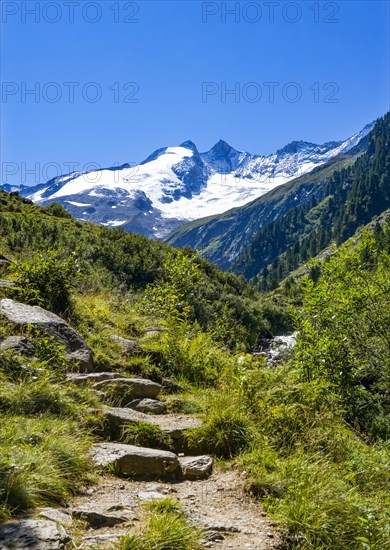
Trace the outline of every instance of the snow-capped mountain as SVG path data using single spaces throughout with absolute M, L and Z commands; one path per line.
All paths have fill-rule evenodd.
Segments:
M 43 206 L 52 202 L 61 203 L 74 217 L 111 227 L 120 227 L 126 230 L 142 233 L 150 237 L 163 237 L 179 225 L 188 221 L 216 214 L 247 203 L 277 186 L 305 173 L 335 156 L 346 152 L 357 144 L 373 127 L 373 123 L 343 142 L 329 142 L 321 145 L 300 141 L 293 142 L 268 157 L 237 151 L 221 139 L 209 152 L 199 153 L 195 144 L 188 140 L 178 146 L 159 149 L 137 166 L 127 164 L 117 167 L 88 172 L 76 172 L 55 178 L 44 184 L 31 188 L 24 186 L 19 187 L 20 194 Z M 5 185 L 0 187 L 8 191 L 15 190 L 16 186 Z

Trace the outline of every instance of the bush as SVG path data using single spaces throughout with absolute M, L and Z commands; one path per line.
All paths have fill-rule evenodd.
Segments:
M 35 305 L 40 305 L 58 314 L 65 314 L 70 312 L 72 305 L 70 295 L 70 291 L 76 278 L 79 274 L 79 270 L 77 262 L 74 255 L 63 258 L 55 250 L 48 250 L 48 251 L 36 254 L 29 260 L 12 264 L 11 269 L 18 282 L 19 286 L 15 291 L 15 297 L 23 302 L 29 303 Z
M 299 335 L 295 351 L 295 363 L 305 381 L 322 380 L 332 388 L 332 392 L 340 396 L 345 407 L 347 420 L 354 426 L 374 437 L 390 437 L 390 421 L 388 399 L 388 391 L 390 380 L 390 347 L 388 333 L 390 322 L 390 258 L 370 235 L 366 234 L 355 250 L 343 248 L 323 266 L 323 274 L 317 283 L 307 279 L 303 288 L 303 306 L 297 319 Z
M 198 325 L 192 326 L 185 322 L 178 321 L 171 319 L 168 324 L 168 329 L 165 333 L 159 346 L 161 354 L 161 361 L 160 368 L 166 375 L 171 376 L 200 385 L 207 385 L 212 384 L 216 381 L 217 377 L 226 367 L 230 360 L 228 354 L 221 349 L 214 343 L 210 334 L 201 331 Z

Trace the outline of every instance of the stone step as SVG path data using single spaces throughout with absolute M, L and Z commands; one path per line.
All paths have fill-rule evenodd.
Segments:
M 92 456 L 96 465 L 102 467 L 111 467 L 117 475 L 143 476 L 141 477 L 155 476 L 164 478 L 169 476 L 173 479 L 179 479 L 182 474 L 179 460 L 176 454 L 168 451 L 164 451 L 116 443 L 101 443 L 93 445 Z
M 163 477 L 167 477 L 173 480 L 195 480 L 206 479 L 211 475 L 213 467 L 213 458 L 207 455 L 195 457 L 191 456 L 179 458 L 172 452 L 116 443 L 102 443 L 94 445 L 92 453 L 93 459 L 96 465 L 102 467 L 111 466 L 117 475 L 125 475 L 147 477 L 152 476 Z M 111 516 L 106 520 L 111 522 Z
M 133 398 L 155 398 L 161 392 L 161 385 L 148 379 L 137 378 L 139 379 L 122 377 L 114 380 L 105 380 L 98 382 L 93 385 L 94 389 L 104 392 L 109 391 L 114 392 L 119 398 L 124 399 L 131 396 Z
M 168 414 L 157 416 L 152 416 L 127 408 L 107 407 L 103 409 L 103 413 L 109 420 L 112 425 L 118 428 L 130 423 L 135 423 L 142 421 L 158 427 L 165 433 L 174 439 L 182 436 L 184 432 L 190 429 L 199 427 L 203 424 L 200 420 L 190 416 L 174 414 Z
M 124 377 L 122 374 L 114 372 L 94 372 L 92 373 L 71 373 L 67 375 L 67 380 L 77 385 L 81 385 L 89 383 L 96 383 L 108 380 L 120 379 Z

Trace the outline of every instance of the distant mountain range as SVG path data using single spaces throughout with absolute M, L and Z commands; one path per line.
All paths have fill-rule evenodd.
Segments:
M 319 254 L 334 243 L 340 245 L 353 235 L 359 227 L 370 223 L 390 207 L 390 112 L 376 121 L 371 131 L 353 147 L 306 174 L 281 185 L 248 204 L 231 210 L 223 214 L 197 220 L 181 226 L 171 233 L 166 240 L 176 247 L 190 246 L 224 269 L 243 275 L 254 282 L 260 290 L 276 289 L 277 284 L 305 262 Z
M 42 206 L 56 201 L 61 204 L 77 219 L 94 222 L 109 227 L 120 227 L 127 231 L 137 232 L 153 238 L 165 238 L 173 231 L 187 222 L 221 214 L 235 207 L 243 206 L 291 180 L 305 174 L 337 157 L 345 155 L 365 137 L 373 127 L 373 122 L 345 141 L 327 143 L 319 145 L 302 141 L 295 141 L 271 155 L 263 156 L 238 151 L 222 140 L 205 153 L 200 153 L 193 141 L 186 141 L 178 146 L 160 148 L 137 166 L 125 165 L 89 172 L 75 172 L 57 177 L 34 187 L 3 184 L 0 188 L 6 191 L 19 191 L 20 195 Z M 175 237 L 169 237 L 170 242 L 176 243 Z M 194 239 L 190 239 L 186 244 L 194 244 Z M 230 255 L 237 253 L 231 250 Z

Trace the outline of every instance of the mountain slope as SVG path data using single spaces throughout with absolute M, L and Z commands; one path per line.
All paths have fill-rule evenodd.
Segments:
M 242 207 L 233 209 L 221 215 L 202 219 L 179 227 L 166 238 L 167 242 L 178 247 L 190 246 L 200 251 L 203 256 L 216 263 L 224 269 L 229 269 L 237 256 L 249 245 L 257 232 L 265 225 L 285 214 L 298 205 L 307 203 L 313 196 L 322 197 L 325 192 L 326 185 L 335 170 L 339 170 L 351 164 L 364 151 L 367 144 L 367 138 L 362 138 L 358 144 L 349 151 L 333 158 L 328 162 L 306 174 L 277 187 L 259 198 Z
M 256 277 L 259 288 L 271 288 L 301 264 L 317 254 L 332 242 L 341 244 L 354 234 L 359 227 L 367 224 L 375 217 L 390 207 L 390 112 L 378 121 L 368 137 L 367 151 L 363 154 L 351 165 L 339 171 L 335 171 L 326 186 L 323 198 L 313 195 L 309 201 L 292 209 L 286 214 L 262 227 L 248 246 L 235 260 L 233 269 L 236 273 L 243 274 L 248 278 Z
M 321 145 L 300 141 L 293 142 L 269 156 L 261 156 L 238 151 L 222 140 L 206 153 L 200 153 L 193 142 L 187 141 L 176 147 L 167 147 L 157 150 L 144 161 L 135 166 L 128 164 L 95 171 L 73 173 L 55 178 L 44 184 L 31 188 L 20 186 L 20 194 L 43 206 L 58 201 L 77 219 L 94 222 L 110 227 L 119 227 L 151 237 L 163 237 L 183 223 L 206 216 L 220 214 L 234 207 L 244 205 L 274 188 L 327 162 L 334 156 L 348 152 L 367 134 L 372 125 L 367 125 L 362 131 L 342 142 L 329 142 Z M 16 186 L 4 185 L 3 190 L 16 190 Z

